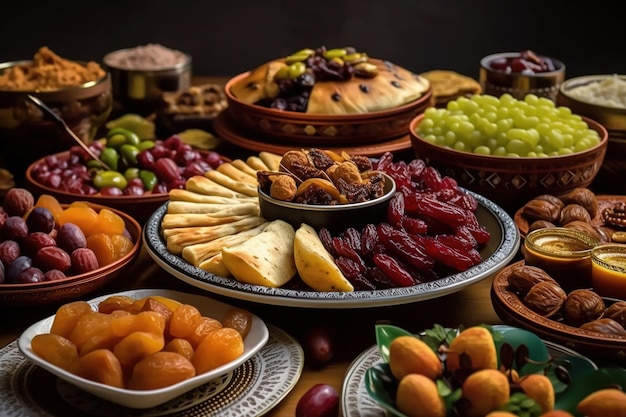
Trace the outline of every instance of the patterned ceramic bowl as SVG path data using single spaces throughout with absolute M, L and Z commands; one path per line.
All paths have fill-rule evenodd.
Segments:
M 512 158 L 463 152 L 433 144 L 420 137 L 415 131 L 425 116 L 420 115 L 411 122 L 410 131 L 413 148 L 417 157 L 425 160 L 427 164 L 432 165 L 444 175 L 452 177 L 462 186 L 486 197 L 505 208 L 518 208 L 537 195 L 544 194 L 562 195 L 577 187 L 586 187 L 593 181 L 603 162 L 607 148 L 608 138 L 606 129 L 598 123 L 588 118 L 583 118 L 589 127 L 597 131 L 601 139 L 599 144 L 587 150 L 567 155 L 541 158 L 527 157 Z

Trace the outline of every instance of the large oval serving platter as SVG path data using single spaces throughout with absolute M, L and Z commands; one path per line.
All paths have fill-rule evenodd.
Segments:
M 217 294 L 237 299 L 273 305 L 309 308 L 359 308 L 398 305 L 440 297 L 459 291 L 496 273 L 507 265 L 516 254 L 519 248 L 520 238 L 519 232 L 512 218 L 499 206 L 482 196 L 469 191 L 479 203 L 476 213 L 478 220 L 491 234 L 490 240 L 481 250 L 482 262 L 463 272 L 444 277 L 438 280 L 409 287 L 365 291 L 343 292 L 324 292 L 296 290 L 245 284 L 232 279 L 214 275 L 192 265 L 167 250 L 165 242 L 162 237 L 160 225 L 167 210 L 167 202 L 162 206 L 149 218 L 144 227 L 144 245 L 148 253 L 158 265 L 177 278 L 195 287 Z

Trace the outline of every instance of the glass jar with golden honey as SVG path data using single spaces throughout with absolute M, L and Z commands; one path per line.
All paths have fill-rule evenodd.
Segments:
M 595 246 L 591 253 L 592 269 L 592 287 L 595 292 L 602 296 L 622 299 L 626 301 L 626 244 L 610 243 Z
M 591 288 L 591 249 L 599 244 L 598 240 L 587 234 L 574 229 L 558 227 L 534 230 L 527 235 L 524 242 L 523 251 L 526 264 L 541 268 L 557 281 L 566 292 L 579 288 Z

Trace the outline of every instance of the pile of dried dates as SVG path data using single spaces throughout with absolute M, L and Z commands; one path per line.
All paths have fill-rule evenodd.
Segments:
M 556 281 L 546 272 L 540 268 L 528 265 L 519 265 L 513 269 L 508 277 L 508 284 L 511 291 L 517 294 L 522 303 L 531 310 L 540 315 L 571 326 L 599 333 L 626 336 L 626 301 L 618 301 L 607 305 L 602 297 L 590 289 L 576 289 L 566 293 Z
M 618 202 L 606 207 L 601 207 L 594 193 L 586 188 L 577 188 L 563 196 L 558 196 L 546 194 L 535 197 L 524 205 L 521 210 L 521 214 L 527 221 L 529 225 L 528 232 L 538 229 L 556 227 L 572 228 L 593 237 L 602 243 L 611 242 L 626 242 L 626 233 L 620 229 L 626 227 L 626 205 L 622 202 Z

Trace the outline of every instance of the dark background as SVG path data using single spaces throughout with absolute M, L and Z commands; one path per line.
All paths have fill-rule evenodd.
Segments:
M 31 0 L 6 3 L 0 15 L 0 61 L 28 59 L 44 44 L 63 57 L 74 60 L 100 60 L 108 51 L 156 42 L 189 53 L 193 58 L 193 73 L 197 75 L 231 76 L 248 70 L 266 61 L 289 54 L 303 48 L 353 46 L 373 57 L 386 59 L 417 72 L 435 69 L 450 69 L 477 78 L 480 57 L 491 53 L 529 49 L 562 60 L 567 66 L 566 77 L 604 73 L 626 73 L 626 20 L 619 10 L 620 0 L 578 1 L 550 0 L 507 1 L 489 0 L 242 0 L 213 1 L 113 0 L 108 2 Z

